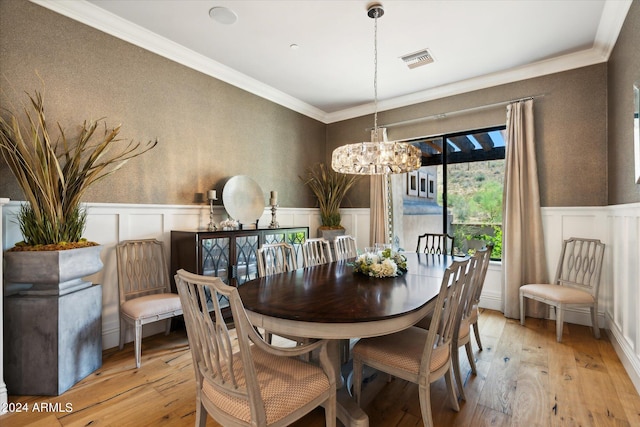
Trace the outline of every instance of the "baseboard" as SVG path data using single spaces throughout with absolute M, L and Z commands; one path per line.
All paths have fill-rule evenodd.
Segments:
M 637 392 L 640 393 L 640 359 L 632 347 L 627 341 L 622 333 L 609 316 L 607 316 L 607 326 L 606 330 L 612 344 L 619 358 L 635 387 Z
M 498 292 L 487 291 L 483 291 L 479 303 L 479 307 L 482 308 L 503 312 L 502 299 L 502 294 Z
M 119 346 L 119 326 L 108 328 L 103 328 L 102 339 L 103 347 L 103 351 L 109 349 L 114 348 Z M 143 326 L 143 338 L 160 333 L 164 333 L 166 326 L 166 320 L 152 323 Z M 125 339 L 125 343 L 132 342 L 133 340 L 133 328 L 130 328 Z

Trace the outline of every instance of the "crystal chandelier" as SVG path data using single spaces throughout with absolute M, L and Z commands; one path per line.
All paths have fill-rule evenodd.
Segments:
M 380 4 L 374 4 L 369 7 L 367 12 L 368 16 L 374 19 L 374 129 L 372 133 L 372 141 L 349 144 L 336 148 L 332 154 L 332 167 L 335 171 L 347 174 L 370 175 L 405 173 L 419 169 L 421 165 L 421 150 L 413 145 L 404 142 L 379 140 L 377 116 L 377 19 L 384 14 L 384 10 Z

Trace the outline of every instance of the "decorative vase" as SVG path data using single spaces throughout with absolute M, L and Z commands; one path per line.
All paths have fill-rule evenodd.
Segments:
M 100 259 L 101 246 L 58 251 L 4 252 L 5 266 L 4 270 L 5 282 L 4 311 L 5 351 L 4 356 L 6 385 L 10 395 L 60 395 L 102 365 L 102 286 L 82 279 L 101 270 L 103 265 Z

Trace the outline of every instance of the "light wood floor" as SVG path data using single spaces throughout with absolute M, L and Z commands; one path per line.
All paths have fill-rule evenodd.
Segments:
M 494 311 L 485 310 L 479 319 L 484 350 L 479 352 L 473 340 L 479 375 L 473 376 L 465 365 L 467 402 L 461 402 L 461 412 L 453 412 L 447 403 L 444 380 L 432 384 L 433 417 L 436 426 L 640 426 L 640 398 L 606 336 L 599 340 L 594 340 L 589 327 L 565 324 L 563 343 L 555 342 L 555 325 L 551 321 L 527 319 L 526 328 Z M 160 335 L 143 340 L 143 367 L 135 370 L 132 344 L 126 345 L 123 351 L 109 350 L 104 352 L 103 367 L 58 397 L 27 397 L 9 396 L 9 402 L 29 411 L 0 416 L 0 427 L 37 426 L 193 426 L 195 418 L 195 381 L 185 333 L 174 332 L 168 336 Z M 364 408 L 370 418 L 370 427 L 422 426 L 417 387 L 401 380 L 393 380 Z M 319 408 L 294 425 L 301 427 L 324 427 L 324 412 Z M 207 426 L 219 426 L 209 418 Z

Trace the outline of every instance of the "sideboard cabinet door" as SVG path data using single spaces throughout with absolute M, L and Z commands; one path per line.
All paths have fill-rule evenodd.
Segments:
M 288 242 L 294 246 L 297 256 L 298 266 L 303 267 L 302 244 L 308 237 L 309 233 L 308 227 L 289 227 L 291 228 L 220 231 L 185 231 L 175 230 L 171 231 L 171 271 L 172 291 L 177 292 L 174 281 L 174 275 L 181 268 L 193 273 L 220 277 L 227 284 L 237 286 L 258 277 L 257 262 L 257 249 L 266 243 Z

